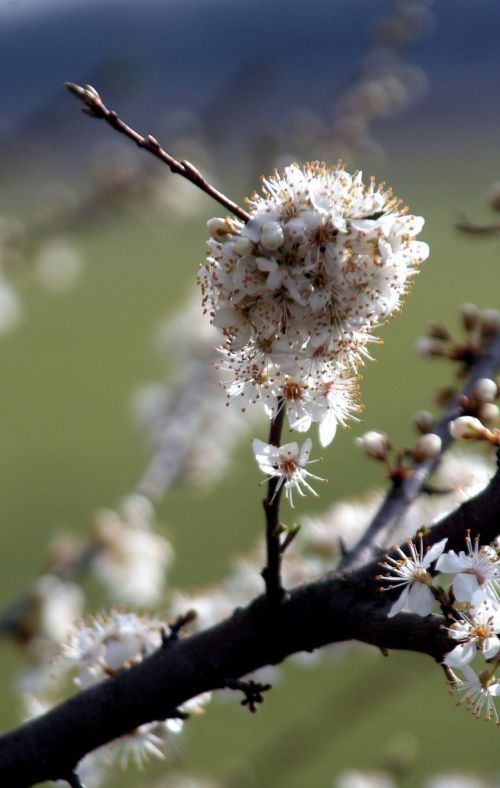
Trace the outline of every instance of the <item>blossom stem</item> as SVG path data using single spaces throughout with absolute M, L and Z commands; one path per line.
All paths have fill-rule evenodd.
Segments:
M 278 476 L 269 478 L 267 495 L 263 502 L 266 519 L 266 547 L 267 563 L 262 572 L 266 587 L 266 593 L 269 603 L 274 605 L 283 601 L 285 593 L 281 580 L 281 571 L 282 549 L 280 538 L 279 519 L 279 511 L 281 494 L 283 487 L 281 483 L 282 479 Z M 282 429 L 286 413 L 286 405 L 285 400 L 279 397 L 277 411 L 270 424 L 269 443 L 279 448 L 281 442 Z
M 250 216 L 246 211 L 209 183 L 195 167 L 189 161 L 178 161 L 165 151 L 154 137 L 150 135 L 144 137 L 122 121 L 115 111 L 110 110 L 105 106 L 97 92 L 89 86 L 82 87 L 71 83 L 66 83 L 66 87 L 80 100 L 85 104 L 84 111 L 91 116 L 103 120 L 113 128 L 133 141 L 137 146 L 146 150 L 169 167 L 172 173 L 181 175 L 222 205 L 233 214 L 245 222 L 249 221 Z

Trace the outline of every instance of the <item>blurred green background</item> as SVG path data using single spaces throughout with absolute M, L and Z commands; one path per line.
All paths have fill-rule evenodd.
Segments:
M 86 262 L 77 286 L 63 297 L 45 292 L 30 276 L 29 263 L 14 270 L 14 282 L 25 309 L 25 319 L 13 333 L 0 338 L 1 486 L 0 507 L 2 571 L 0 575 L 0 598 L 7 603 L 35 577 L 43 565 L 48 540 L 62 529 L 85 533 L 90 514 L 99 506 L 112 506 L 134 486 L 148 458 L 147 443 L 131 420 L 130 398 L 141 384 L 164 377 L 165 361 L 154 351 L 152 338 L 161 321 L 191 294 L 198 264 L 203 261 L 207 218 L 221 212 L 203 196 L 193 213 L 184 215 L 165 208 L 149 210 L 132 198 L 121 211 L 112 211 L 97 222 L 75 219 L 68 236 Z M 112 786 L 148 784 L 182 768 L 235 788 L 250 786 L 285 788 L 334 785 L 335 776 L 347 768 L 381 768 L 402 761 L 401 786 L 418 786 L 435 771 L 472 771 L 491 780 L 498 771 L 498 730 L 455 708 L 440 670 L 426 658 L 392 653 L 387 659 L 370 647 L 340 648 L 311 667 L 289 664 L 256 716 L 247 715 L 235 696 L 210 706 L 206 715 L 189 723 L 165 763 L 154 764 L 142 779 L 134 771 L 111 781 Z M 415 357 L 414 344 L 431 319 L 438 318 L 457 328 L 457 306 L 469 300 L 483 308 L 499 306 L 498 239 L 461 236 L 453 226 L 461 211 L 479 221 L 493 220 L 484 195 L 498 175 L 497 98 L 488 93 L 475 62 L 468 70 L 477 77 L 480 96 L 464 95 L 462 119 L 459 112 L 459 87 L 449 117 L 438 111 L 453 77 L 436 67 L 436 90 L 429 72 L 431 98 L 423 108 L 424 124 L 415 113 L 405 125 L 387 123 L 378 134 L 386 155 L 367 163 L 378 179 L 387 180 L 415 213 L 427 218 L 423 236 L 432 249 L 403 312 L 381 331 L 385 345 L 373 349 L 378 362 L 365 367 L 362 380 L 363 422 L 338 435 L 325 455 L 321 473 L 331 480 L 320 499 L 297 503 L 297 518 L 381 483 L 380 468 L 361 458 L 352 439 L 368 428 L 387 430 L 396 445 L 411 439 L 411 414 L 432 404 L 433 389 L 449 380 L 447 367 Z M 206 493 L 177 488 L 160 506 L 159 519 L 165 523 L 178 554 L 170 584 L 192 589 L 217 580 L 227 573 L 231 556 L 252 548 L 261 528 L 259 477 L 247 442 L 242 443 L 222 482 Z M 54 174 L 78 193 L 90 187 L 85 172 L 93 142 L 113 137 L 113 132 L 78 114 L 78 106 L 61 93 L 61 103 L 50 98 L 49 104 L 77 130 L 77 145 L 65 136 L 64 167 L 49 143 L 58 133 L 16 119 L 31 141 L 43 137 L 42 153 L 30 151 L 31 163 L 3 155 L 4 181 L 0 196 L 1 211 L 31 223 L 42 187 Z M 248 140 L 237 138 L 228 153 L 207 139 L 211 169 L 221 173 L 218 183 L 237 201 L 258 184 L 256 162 L 248 153 Z M 8 730 L 17 724 L 21 711 L 12 685 L 21 658 L 13 644 L 0 642 L 1 727 Z M 142 129 L 158 134 L 154 121 L 155 89 L 146 83 L 138 94 L 150 102 L 140 115 L 136 105 L 131 109 Z M 75 77 L 66 61 L 52 86 Z M 440 27 L 435 46 L 455 46 Z M 491 10 L 492 4 L 481 3 L 486 28 Z M 158 176 L 167 188 L 174 178 L 167 171 Z M 483 54 L 485 74 L 491 76 L 488 50 Z M 466 111 L 482 100 L 485 112 Z M 28 31 L 29 17 L 21 3 L 22 21 Z M 152 167 L 143 153 L 139 166 Z M 25 89 L 25 104 L 36 103 Z M 113 107 L 113 94 L 103 98 Z M 346 73 L 356 65 L 343 63 Z

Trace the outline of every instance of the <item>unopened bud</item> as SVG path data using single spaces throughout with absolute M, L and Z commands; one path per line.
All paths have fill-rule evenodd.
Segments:
M 356 439 L 356 443 L 360 446 L 367 456 L 380 460 L 386 460 L 388 456 L 391 446 L 388 436 L 384 433 L 373 431 L 369 431 Z
M 211 237 L 218 241 L 222 241 L 226 240 L 226 237 L 234 232 L 234 228 L 230 220 L 217 217 L 214 217 L 207 221 L 207 227 Z
M 451 340 L 451 335 L 446 325 L 442 321 L 438 320 L 433 320 L 429 326 L 428 335 L 433 338 L 441 340 Z
M 462 416 L 450 422 L 449 429 L 450 435 L 457 440 L 482 440 L 488 431 L 477 418 L 469 416 Z
M 478 410 L 478 416 L 483 424 L 495 425 L 499 422 L 500 410 L 498 406 L 495 403 L 487 402 L 481 404 Z
M 461 308 L 461 312 L 464 328 L 469 332 L 473 330 L 477 326 L 479 318 L 479 309 L 475 304 L 471 303 L 464 303 Z
M 261 244 L 269 251 L 275 251 L 283 244 L 284 238 L 283 229 L 279 223 L 274 221 L 265 223 L 262 229 L 261 240 Z
M 235 252 L 240 256 L 244 256 L 250 254 L 253 250 L 253 244 L 250 239 L 244 236 L 241 236 L 236 239 L 234 246 Z
M 434 424 L 434 418 L 433 414 L 429 411 L 425 410 L 421 410 L 416 413 L 413 420 L 415 427 L 423 434 L 430 432 Z
M 422 357 L 441 356 L 444 354 L 441 344 L 434 339 L 425 336 L 423 337 L 419 337 L 415 345 L 416 352 Z
M 416 445 L 414 451 L 414 458 L 417 463 L 422 462 L 428 459 L 438 456 L 441 450 L 442 445 L 442 441 L 440 437 L 433 433 L 428 433 L 421 436 Z
M 480 378 L 475 385 L 472 394 L 475 399 L 483 403 L 491 403 L 495 398 L 497 394 L 497 387 L 496 382 L 488 378 Z
M 500 312 L 495 309 L 487 309 L 482 312 L 480 317 L 481 319 L 481 332 L 484 337 L 492 336 L 499 332 L 500 332 Z

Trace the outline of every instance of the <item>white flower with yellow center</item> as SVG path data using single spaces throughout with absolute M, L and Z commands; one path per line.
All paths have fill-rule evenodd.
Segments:
M 489 596 L 496 602 L 500 601 L 499 589 L 500 585 L 500 563 L 498 555 L 491 546 L 479 546 L 479 537 L 474 538 L 474 546 L 469 533 L 466 538 L 467 553 L 460 551 L 458 555 L 452 550 L 440 557 L 436 567 L 437 571 L 455 575 L 453 582 L 453 591 L 457 601 L 473 603 L 475 599 L 482 598 L 485 594 Z M 479 597 L 475 596 L 479 591 Z
M 478 675 L 467 664 L 459 667 L 465 678 L 453 688 L 455 693 L 461 693 L 462 697 L 457 701 L 457 705 L 465 704 L 477 719 L 482 717 L 487 721 L 494 720 L 498 726 L 500 723 L 498 713 L 494 703 L 494 697 L 500 696 L 500 683 L 496 677 L 487 670 Z
M 261 471 L 267 474 L 269 479 L 274 478 L 279 479 L 273 496 L 275 496 L 284 485 L 287 498 L 293 509 L 293 491 L 295 490 L 302 496 L 306 496 L 302 487 L 317 497 L 317 494 L 307 481 L 307 477 L 322 481 L 325 480 L 309 472 L 305 466 L 319 460 L 308 460 L 312 444 L 310 439 L 306 440 L 300 450 L 297 442 L 285 444 L 279 447 L 265 443 L 258 439 L 253 439 L 252 446 L 255 457 Z
M 469 612 L 462 611 L 459 618 L 448 629 L 450 637 L 461 642 L 451 651 L 447 654 L 444 660 L 445 664 L 459 667 L 474 660 L 478 647 L 486 660 L 491 659 L 497 654 L 500 648 L 500 641 L 497 635 L 500 631 L 500 609 L 494 607 L 491 601 L 485 600 L 482 604 L 471 608 Z
M 419 549 L 412 541 L 408 541 L 409 555 L 405 554 L 400 547 L 396 547 L 397 559 L 387 555 L 386 560 L 380 565 L 388 571 L 389 575 L 378 575 L 377 580 L 392 584 L 383 590 L 402 587 L 403 591 L 391 608 L 388 617 L 393 617 L 402 611 L 406 607 L 409 611 L 414 612 L 421 616 L 425 616 L 431 613 L 435 599 L 431 590 L 432 578 L 428 570 L 431 565 L 443 552 L 447 539 L 443 539 L 424 552 L 423 541 L 419 535 Z

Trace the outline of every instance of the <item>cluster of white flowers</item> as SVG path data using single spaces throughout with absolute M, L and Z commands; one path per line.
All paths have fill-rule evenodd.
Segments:
M 61 654 L 52 664 L 51 686 L 47 690 L 45 697 L 27 697 L 27 704 L 33 717 L 48 710 L 53 702 L 61 701 L 61 694 L 67 687 L 67 680 L 70 676 L 80 689 L 85 689 L 111 677 L 119 671 L 136 665 L 161 646 L 163 637 L 168 636 L 169 628 L 163 621 L 139 616 L 134 613 L 113 612 L 94 618 L 87 623 L 81 622 L 71 630 L 62 646 Z M 99 766 L 109 766 L 116 761 L 124 769 L 131 759 L 140 769 L 150 756 L 164 758 L 164 747 L 171 734 L 177 734 L 183 729 L 183 721 L 179 717 L 161 721 L 144 724 L 86 756 L 83 762 L 83 768 L 96 774 L 91 784 L 98 784 L 101 779 Z M 210 699 L 210 692 L 189 701 L 180 708 L 181 713 L 200 713 L 203 707 Z
M 237 398 L 243 406 L 261 400 L 270 416 L 275 417 L 280 401 L 286 401 L 290 428 L 306 432 L 313 422 L 318 423 L 321 443 L 326 446 L 334 436 L 337 423 L 343 424 L 358 410 L 356 369 L 368 355 L 367 344 L 374 340 L 373 330 L 399 308 L 419 264 L 428 256 L 427 244 L 414 240 L 424 225 L 422 218 L 406 214 L 390 191 L 372 181 L 365 187 L 360 173 L 350 175 L 340 164 L 333 168 L 315 162 L 301 167 L 295 164 L 263 181 L 263 193 L 250 199 L 250 219 L 247 224 L 235 219 L 211 219 L 208 261 L 199 274 L 204 300 L 214 324 L 225 336 L 221 368 L 229 375 L 226 385 L 229 398 Z
M 456 646 L 445 655 L 444 662 L 453 680 L 453 689 L 459 696 L 458 704 L 466 704 L 476 717 L 482 717 L 500 724 L 500 718 L 493 699 L 500 696 L 500 678 L 496 674 L 500 659 L 500 558 L 497 541 L 490 545 L 480 545 L 478 536 L 473 541 L 469 534 L 466 539 L 466 550 L 458 553 L 452 550 L 445 553 L 446 539 L 441 540 L 425 552 L 423 546 L 423 537 L 419 534 L 419 547 L 409 540 L 407 554 L 400 548 L 396 549 L 397 558 L 388 555 L 382 565 L 388 574 L 377 576 L 380 581 L 390 585 L 385 588 L 403 588 L 402 593 L 389 610 L 389 616 L 395 616 L 405 608 L 424 617 L 431 613 L 439 592 L 432 575 L 438 573 L 452 576 L 448 595 L 456 610 L 453 622 L 448 628 L 449 637 L 458 642 Z M 485 661 L 484 669 L 477 674 L 469 664 L 480 657 Z M 463 674 L 463 678 L 457 678 L 451 669 L 456 668 Z

